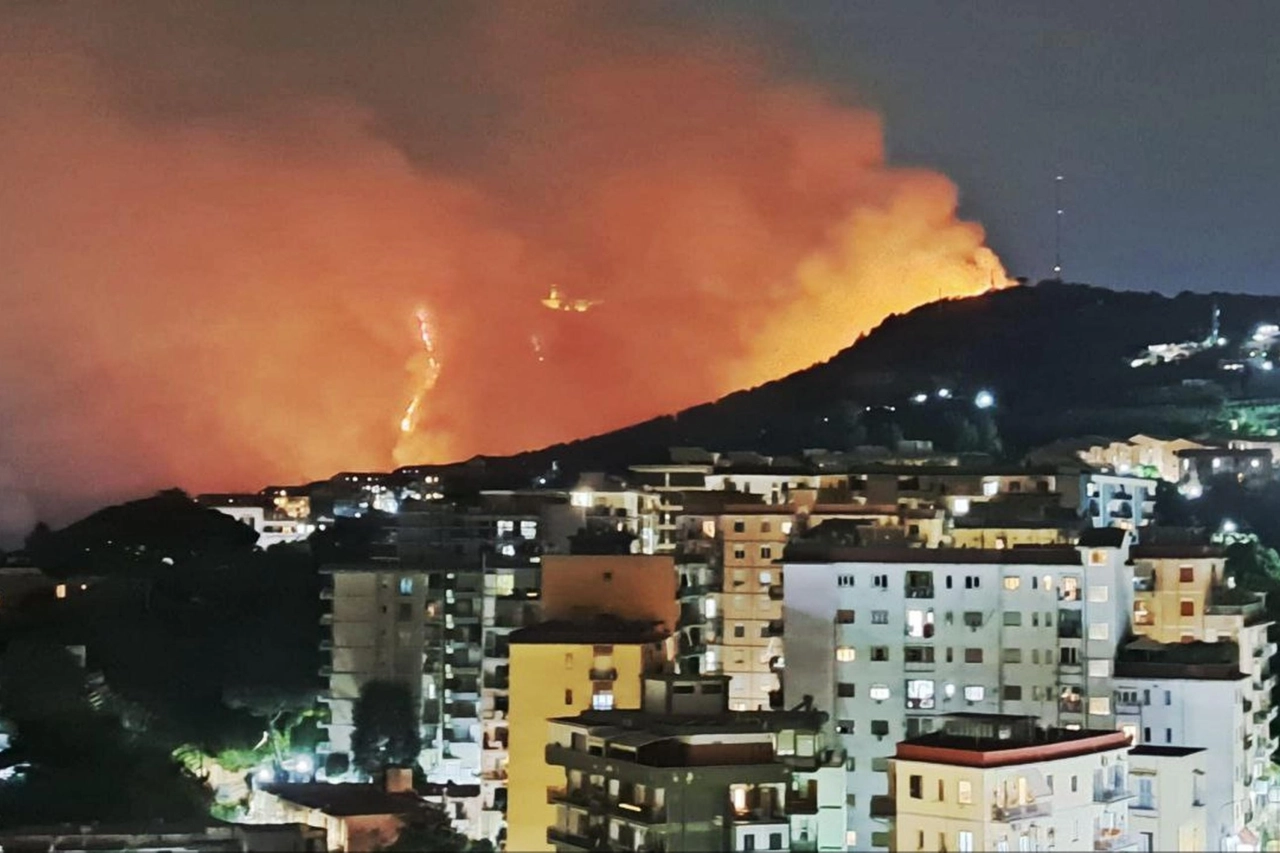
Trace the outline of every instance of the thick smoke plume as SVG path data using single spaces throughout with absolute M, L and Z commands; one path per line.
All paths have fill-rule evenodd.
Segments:
M 939 174 L 886 166 L 878 116 L 834 102 L 815 88 L 780 82 L 759 54 L 711 34 L 692 38 L 653 15 L 622 14 L 615 5 L 277 4 L 11 4 L 0 19 L 0 219 L 0 526 L 10 531 L 98 502 L 174 483 L 201 491 L 327 476 L 336 471 L 512 452 L 613 428 L 787 374 L 833 354 L 888 314 L 937 297 L 975 293 L 1006 279 L 979 226 L 955 219 L 957 189 Z M 419 311 L 430 327 L 431 354 L 420 341 Z

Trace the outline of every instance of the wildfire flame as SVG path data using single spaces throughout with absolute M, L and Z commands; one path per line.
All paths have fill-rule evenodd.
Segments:
M 426 398 L 435 387 L 440 375 L 441 365 L 437 357 L 434 341 L 430 328 L 428 312 L 421 307 L 415 314 L 422 351 L 416 360 L 419 364 L 414 372 L 419 374 L 417 391 L 411 399 L 400 422 L 401 433 L 412 433 L 418 425 L 420 411 Z M 412 362 L 410 370 L 415 370 Z

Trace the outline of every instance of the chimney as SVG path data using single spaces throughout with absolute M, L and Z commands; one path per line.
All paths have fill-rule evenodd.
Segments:
M 413 792 L 413 773 L 411 768 L 388 767 L 385 772 L 385 789 L 387 793 L 400 793 Z

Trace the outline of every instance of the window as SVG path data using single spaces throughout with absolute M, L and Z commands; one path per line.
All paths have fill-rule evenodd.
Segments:
M 985 695 L 985 690 L 984 686 L 978 685 L 968 685 L 964 687 L 964 698 L 970 702 L 979 702 L 983 700 Z
M 564 689 L 564 704 L 567 706 L 573 706 L 573 689 Z
M 1015 611 L 1004 611 L 1003 616 L 1003 624 L 1007 627 L 1012 627 L 1021 626 L 1022 622 L 1022 616 L 1021 612 Z
M 962 830 L 957 832 L 957 846 L 959 853 L 973 853 L 974 848 L 973 831 Z
M 1106 552 L 1102 550 L 1092 550 L 1089 554 L 1089 563 L 1096 566 L 1105 565 L 1107 561 Z
M 983 623 L 983 614 L 979 611 L 965 611 L 963 617 L 963 621 L 966 626 L 972 629 L 980 628 Z
M 1044 575 L 1042 581 L 1042 585 L 1043 589 L 1047 591 L 1052 590 L 1053 586 L 1053 579 L 1051 575 Z
M 734 624 L 734 638 L 745 638 L 745 626 L 742 624 Z
M 522 520 L 520 523 L 520 529 L 521 537 L 527 540 L 535 539 L 537 534 L 537 522 L 533 520 Z
M 408 602 L 403 602 L 398 605 L 397 617 L 397 621 L 404 622 L 410 621 L 413 617 L 413 605 Z
M 1018 590 L 1021 585 L 1021 578 L 1017 576 L 1005 576 L 1003 579 L 1003 586 L 1005 590 L 1012 591 Z
M 928 638 L 934 635 L 934 613 L 932 609 L 927 610 L 913 609 L 907 611 L 906 619 L 907 623 L 907 636 L 915 638 Z
M 935 708 L 934 681 L 926 679 L 907 680 L 906 686 L 907 692 L 906 707 L 910 709 L 919 709 L 926 710 Z
M 1110 659 L 1091 659 L 1088 663 L 1088 676 L 1096 678 L 1109 678 L 1111 674 L 1112 663 Z
M 855 610 L 836 610 L 835 622 L 838 624 L 853 624 L 855 621 Z
M 1188 600 L 1184 599 L 1180 601 L 1180 615 L 1184 617 L 1193 617 L 1195 614 L 1195 605 L 1193 600 Z
M 885 574 L 872 575 L 873 588 L 887 589 L 888 585 L 888 576 Z
M 1032 649 L 1032 658 L 1031 660 L 1032 664 L 1040 664 L 1040 649 Z
M 413 579 L 410 577 L 401 577 L 399 580 L 399 595 L 412 595 L 413 591 Z
M 853 735 L 856 730 L 856 720 L 843 719 L 838 721 L 835 726 L 836 734 L 849 735 Z
M 909 796 L 913 799 L 923 799 L 923 783 L 922 776 L 918 774 L 911 774 L 909 777 Z
M 772 546 L 766 545 L 760 547 L 760 560 L 772 560 Z
M 1111 701 L 1109 697 L 1090 697 L 1088 704 L 1088 712 L 1092 715 L 1109 715 L 1111 712 Z
M 889 646 L 872 646 L 870 656 L 871 661 L 876 662 L 885 662 L 889 661 Z
M 771 532 L 772 528 L 771 522 L 767 520 L 762 520 L 760 524 L 760 531 L 763 533 L 767 533 Z
M 513 520 L 498 520 L 496 524 L 497 535 L 500 537 L 514 534 L 515 524 Z
M 1179 583 L 1194 583 L 1195 579 L 1195 570 L 1193 566 L 1187 565 L 1182 565 L 1179 570 Z
M 614 706 L 614 695 L 612 690 L 603 690 L 592 694 L 592 706 L 593 710 L 604 710 L 602 711 L 612 710 Z
M 957 784 L 957 802 L 961 804 L 970 805 L 973 797 L 971 781 L 965 780 L 959 780 Z
M 1080 596 L 1079 592 L 1080 580 L 1078 576 L 1063 576 L 1058 597 L 1060 601 L 1075 601 L 1079 600 Z
M 1095 622 L 1089 624 L 1088 635 L 1088 639 L 1093 640 L 1104 641 L 1109 639 L 1109 624 L 1105 622 Z
M 768 586 L 772 585 L 772 572 L 768 571 L 761 571 L 758 576 L 759 584 L 762 586 Z M 765 555 L 761 554 L 763 558 Z
M 1164 694 L 1164 705 L 1168 706 L 1172 704 L 1172 696 L 1171 691 L 1165 689 Z
M 1154 786 L 1154 779 L 1149 776 L 1142 776 L 1137 781 L 1137 801 L 1133 807 L 1140 809 L 1155 809 Z
M 838 575 L 837 582 L 838 587 L 854 587 L 854 575 Z
M 741 519 L 734 519 L 732 526 L 733 532 L 740 533 L 745 532 L 745 521 Z
M 872 624 L 888 624 L 888 610 L 873 610 L 871 620 Z
M 887 720 L 871 720 L 871 733 L 878 737 L 883 737 L 889 735 L 889 724 Z
M 734 545 L 733 557 L 738 560 L 743 560 L 746 556 L 746 551 L 744 546 L 738 545 Z
M 568 670 L 572 669 L 574 664 L 574 657 L 572 653 L 566 653 L 564 657 L 565 669 Z
M 983 648 L 966 648 L 964 652 L 964 663 L 983 663 Z
M 848 646 L 841 646 L 836 649 L 835 656 L 837 661 L 845 663 L 856 661 L 856 648 Z
M 858 835 L 855 830 L 846 830 L 846 847 L 851 849 L 856 848 L 857 844 Z
M 1005 701 L 1021 701 L 1022 697 L 1022 689 L 1020 685 L 1005 685 L 1002 690 L 1002 699 Z
M 907 663 L 933 663 L 935 658 L 934 648 L 931 646 L 912 646 L 904 646 L 904 661 Z
M 745 834 L 742 836 L 743 848 L 744 853 L 754 853 L 755 849 L 755 836 L 750 834 Z
M 837 696 L 843 698 L 854 698 L 856 693 L 854 683 L 841 682 L 837 684 Z
M 1002 662 L 1008 664 L 1020 664 L 1022 661 L 1022 648 L 1004 648 L 1002 651 Z
M 785 535 L 789 535 L 792 533 L 793 523 L 792 521 L 783 521 L 780 526 L 781 532 Z
M 783 850 L 783 834 L 779 832 L 772 832 L 769 836 L 769 850 Z
M 884 684 L 875 684 L 871 686 L 868 694 L 872 700 L 879 702 L 889 699 L 891 694 L 890 688 Z
M 1109 599 L 1109 587 L 1106 585 L 1091 585 L 1088 591 L 1088 600 L 1093 603 L 1106 603 Z

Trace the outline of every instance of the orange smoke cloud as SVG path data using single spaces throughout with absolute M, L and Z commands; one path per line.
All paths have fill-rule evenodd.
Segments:
M 201 491 L 322 477 L 338 470 L 506 453 L 603 431 L 769 380 L 828 357 L 887 315 L 937 297 L 970 294 L 1006 281 L 978 226 L 955 219 L 956 187 L 938 174 L 886 166 L 877 116 L 835 103 L 816 89 L 774 83 L 766 64 L 742 47 L 599 20 L 598 6 L 451 7 L 445 19 L 427 5 L 215 7 L 104 7 L 87 17 L 73 4 L 13 10 L 0 28 L 0 111 L 0 217 L 0 301 L 6 321 L 0 347 L 0 526 L 17 531 L 43 513 L 175 483 Z M 591 300 L 586 311 L 555 311 L 541 303 L 554 283 L 565 300 Z M 424 355 L 416 311 L 426 306 L 436 362 Z M 406 434 L 399 429 L 407 407 L 427 385 Z

